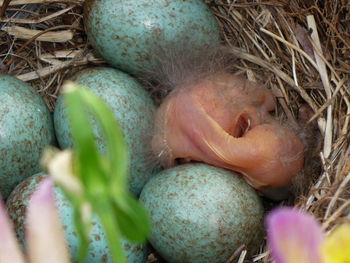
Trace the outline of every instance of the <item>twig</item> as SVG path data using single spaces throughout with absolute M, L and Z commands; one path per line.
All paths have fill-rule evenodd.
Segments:
M 348 200 L 340 206 L 328 219 L 327 221 L 323 223 L 322 227 L 325 231 L 329 226 L 332 222 L 333 222 L 340 216 L 341 216 L 345 209 L 349 207 L 350 205 L 350 200 Z
M 325 214 L 324 219 L 327 219 L 338 198 L 340 195 L 345 189 L 348 185 L 350 181 L 350 173 L 347 173 L 349 174 L 345 177 L 340 185 L 332 198 L 328 206 Z
M 313 59 L 304 51 L 297 46 L 287 41 L 271 32 L 263 28 L 260 28 L 261 31 L 276 39 L 284 44 L 289 47 L 292 48 L 297 51 L 301 54 L 316 68 L 317 68 L 317 65 Z
M 267 258 L 270 254 L 270 251 L 265 251 L 265 252 L 258 255 L 259 256 L 254 257 L 253 262 L 256 262 L 262 260 L 263 258 Z
M 58 26 L 52 27 L 41 32 L 34 36 L 30 39 L 25 42 L 16 52 L 15 55 L 17 55 L 26 47 L 32 42 L 34 41 L 40 36 L 50 31 L 65 28 L 69 28 L 79 30 L 84 30 L 80 28 L 75 26 L 67 25 L 60 25 Z M 0 73 L 6 72 L 6 71 L 16 58 L 16 56 L 13 56 L 6 64 L 4 68 L 0 71 Z
M 20 5 L 31 4 L 36 4 L 43 3 L 47 4 L 52 3 L 66 3 L 83 4 L 84 2 L 84 0 L 12 0 L 9 5 L 10 6 Z M 0 5 L 1 5 L 8 0 L 0 0 Z
M 308 198 L 305 204 L 300 207 L 307 212 L 310 207 L 315 198 L 315 193 L 312 193 Z M 319 178 L 313 188 L 316 190 L 318 190 L 321 185 L 322 185 L 324 180 L 327 176 L 328 175 L 324 172 Z
M 319 109 L 318 112 L 317 112 L 312 116 L 308 122 L 309 123 L 310 123 L 318 117 L 331 103 L 335 100 L 336 96 L 344 84 L 347 79 L 342 79 L 338 84 L 338 85 L 335 90 L 332 97 L 325 102 Z
M 294 85 L 294 80 L 285 73 L 282 71 L 278 69 L 268 62 L 256 56 L 247 53 L 243 50 L 233 46 L 232 45 L 230 50 L 231 50 L 233 54 L 240 58 L 245 59 L 251 62 L 266 68 L 273 72 L 286 82 L 292 87 L 299 92 L 300 96 L 307 102 L 312 109 L 316 112 L 318 109 L 317 105 L 315 103 L 305 91 L 301 87 L 297 86 Z
M 243 244 L 237 248 L 232 255 L 226 262 L 227 263 L 232 263 L 242 252 L 245 248 L 246 246 Z
M 8 18 L 2 18 L 1 17 L 0 22 L 4 22 L 9 23 L 9 22 L 13 23 L 26 24 L 32 24 L 41 23 L 47 21 L 51 19 L 62 15 L 75 7 L 75 5 L 73 5 L 66 8 L 49 15 L 46 15 L 48 16 L 32 19 L 26 19 Z
M 245 259 L 247 252 L 247 250 L 243 250 L 241 254 L 237 263 L 243 263 Z
M 3 1 L 0 11 L 0 17 L 1 19 L 4 15 L 7 8 L 11 1 L 12 0 L 6 0 L 4 1 Z
M 42 68 L 36 71 L 31 72 L 16 76 L 18 78 L 24 81 L 29 81 L 44 77 L 56 72 L 59 70 L 66 68 L 72 65 L 79 66 L 87 64 L 89 62 L 94 62 L 95 64 L 100 63 L 104 63 L 104 61 L 98 58 L 96 58 L 92 55 L 90 54 L 85 55 L 82 59 L 78 60 L 78 56 L 74 59 L 56 64 L 56 63 L 50 66 Z
M 73 33 L 71 30 L 67 30 L 51 32 L 46 31 L 34 30 L 18 26 L 14 26 L 8 27 L 9 26 L 5 26 L 1 29 L 5 31 L 8 33 L 8 34 L 20 39 L 26 39 L 24 40 L 30 39 L 36 36 L 37 35 L 36 40 L 41 41 L 60 43 L 63 43 L 68 41 L 72 39 L 73 37 Z M 39 33 L 41 36 L 37 36 Z M 41 34 L 40 33 L 44 32 L 45 33 Z
M 332 122 L 333 118 L 332 113 L 332 106 L 330 103 L 327 108 L 327 117 L 325 133 L 324 140 L 324 144 L 323 151 L 326 159 L 328 158 L 331 152 L 332 144 Z M 323 85 L 325 89 L 328 101 L 332 99 L 332 94 L 329 81 L 325 63 L 324 61 L 314 49 L 314 55 L 316 60 L 317 66 Z M 319 38 L 315 20 L 313 15 L 308 15 L 307 20 L 309 29 L 312 29 L 311 38 L 320 52 L 321 50 L 321 44 Z

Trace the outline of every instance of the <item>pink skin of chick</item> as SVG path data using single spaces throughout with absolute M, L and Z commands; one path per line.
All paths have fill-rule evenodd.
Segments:
M 273 119 L 269 112 L 275 108 L 275 102 L 274 97 L 268 89 L 260 85 L 242 78 L 226 73 L 216 73 L 194 83 L 188 83 L 172 91 L 163 102 L 157 112 L 155 126 L 155 131 L 151 147 L 164 167 L 170 167 L 174 165 L 177 159 L 183 159 L 187 161 L 199 161 L 241 173 L 249 184 L 259 190 L 270 188 L 279 188 L 288 185 L 293 177 L 302 169 L 304 161 L 303 144 L 296 134 Z

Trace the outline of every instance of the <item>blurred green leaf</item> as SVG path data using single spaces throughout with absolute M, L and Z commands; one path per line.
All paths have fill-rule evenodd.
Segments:
M 134 197 L 130 195 L 126 195 L 123 199 L 116 198 L 113 206 L 122 234 L 128 239 L 132 241 L 139 242 L 145 242 L 147 235 L 151 232 L 150 226 L 148 212 Z
M 76 160 L 75 163 L 76 173 L 91 196 L 94 192 L 97 198 L 99 194 L 103 194 L 104 186 L 106 183 L 105 173 L 102 168 L 99 153 L 95 144 L 95 137 L 93 134 L 86 105 L 81 94 L 81 89 L 75 89 L 74 91 L 66 93 L 65 98 L 68 113 L 70 118 L 72 138 L 74 146 Z
M 127 182 L 129 162 L 128 149 L 122 131 L 109 107 L 99 98 L 90 91 L 70 82 L 63 89 L 66 104 L 71 124 L 71 130 L 74 148 L 73 176 L 76 176 L 83 186 L 83 193 L 78 194 L 63 188 L 68 198 L 72 202 L 75 213 L 75 221 L 77 230 L 82 246 L 79 253 L 81 260 L 83 252 L 86 254 L 88 241 L 87 236 L 89 225 L 84 222 L 81 207 L 87 203 L 91 206 L 92 212 L 99 216 L 104 228 L 110 247 L 112 258 L 114 262 L 122 263 L 126 261 L 120 238 L 122 236 L 134 241 L 144 242 L 150 231 L 150 225 L 147 211 L 129 191 Z M 96 119 L 103 133 L 107 152 L 102 153 L 97 149 L 95 137 L 91 125 L 92 118 Z
M 109 107 L 104 103 L 96 96 L 87 90 L 81 90 L 81 94 L 86 102 L 93 111 L 99 122 L 104 134 L 107 147 L 107 157 L 109 161 L 110 166 L 108 175 L 113 183 L 117 183 L 117 187 L 119 187 L 127 189 L 127 178 L 129 159 L 128 151 L 127 147 L 122 131 Z
M 121 242 L 121 237 L 120 228 L 121 226 L 119 225 L 115 214 L 112 212 L 113 210 L 110 206 L 110 202 L 106 201 L 102 201 L 99 206 L 99 210 L 97 213 L 104 227 L 106 236 L 109 242 L 110 249 L 112 257 L 115 263 L 116 262 L 127 262 L 123 248 Z

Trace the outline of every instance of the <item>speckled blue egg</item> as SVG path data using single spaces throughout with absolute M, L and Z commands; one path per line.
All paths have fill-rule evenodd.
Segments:
M 84 20 L 86 32 L 89 40 L 94 48 L 113 66 L 132 73 L 137 73 L 142 69 L 152 70 L 155 65 L 151 53 L 158 49 L 166 49 L 170 46 L 174 46 L 185 45 L 193 51 L 207 47 L 215 43 L 219 43 L 220 33 L 219 27 L 214 16 L 203 0 L 151 0 L 153 1 L 145 0 L 86 0 L 84 8 Z
M 45 146 L 55 143 L 55 139 L 51 113 L 49 111 L 45 103 L 38 93 L 28 84 L 10 75 L 0 75 L 0 190 L 1 194 L 5 199 L 9 195 L 12 189 L 20 182 L 31 175 L 40 171 L 39 160 L 41 153 Z
M 147 180 L 153 175 L 153 171 L 156 169 L 152 164 L 150 143 L 153 130 L 154 114 L 155 106 L 150 96 L 136 80 L 125 73 L 112 68 L 90 68 L 79 72 L 71 79 L 89 89 L 105 101 L 111 108 L 123 131 L 127 143 L 129 147 L 130 159 L 130 177 L 129 175 L 130 190 L 137 196 L 138 196 Z M 67 112 L 61 96 L 58 97 L 54 112 L 54 123 L 56 135 L 61 148 L 72 147 L 72 143 Z M 104 151 L 105 147 L 103 136 L 100 131 L 97 122 L 93 122 L 94 130 L 100 151 Z
M 24 239 L 25 216 L 25 210 L 29 200 L 41 180 L 47 176 L 45 174 L 39 173 L 28 178 L 21 183 L 13 190 L 8 199 L 6 205 L 7 205 L 9 214 L 15 226 L 15 229 L 22 243 Z M 62 191 L 59 187 L 55 187 L 54 191 L 56 204 L 58 209 L 68 245 L 70 249 L 73 261 L 76 262 L 79 243 L 73 221 L 73 210 L 71 204 L 65 197 Z M 102 225 L 97 217 L 93 217 L 88 250 L 88 255 L 84 263 L 112 263 L 112 261 L 105 235 Z M 133 243 L 123 238 L 122 242 L 125 252 L 130 263 L 144 263 L 147 259 L 147 249 L 146 245 L 141 245 Z M 48 233 L 48 238 L 50 238 L 50 233 Z
M 237 248 L 244 244 L 250 252 L 255 253 L 263 240 L 263 207 L 261 201 L 255 191 L 237 174 L 220 168 L 198 163 L 181 165 L 161 172 L 150 180 L 145 186 L 140 196 L 140 200 L 148 210 L 151 216 L 151 222 L 153 229 L 149 241 L 159 254 L 169 263 L 195 263 L 199 262 L 208 263 L 222 263 L 227 261 Z

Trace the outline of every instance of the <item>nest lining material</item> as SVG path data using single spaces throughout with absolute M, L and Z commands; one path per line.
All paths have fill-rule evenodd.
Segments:
M 322 170 L 311 170 L 305 175 L 312 179 L 312 185 L 306 189 L 290 204 L 312 213 L 322 223 L 325 230 L 329 231 L 339 224 L 350 221 L 350 162 L 349 131 L 350 109 L 350 5 L 346 0 L 335 1 L 327 0 L 297 0 L 287 1 L 281 0 L 261 1 L 207 0 L 206 2 L 214 13 L 221 28 L 223 40 L 237 58 L 237 62 L 231 67 L 234 72 L 245 74 L 248 79 L 263 83 L 272 90 L 278 101 L 278 114 L 282 114 L 289 122 L 296 122 L 303 114 L 309 117 L 304 126 L 314 126 L 320 132 L 321 148 L 317 153 L 317 161 Z M 63 80 L 85 67 L 94 65 L 107 64 L 96 53 L 89 44 L 84 33 L 82 17 L 82 8 L 83 0 L 0 0 L 0 42 L 0 70 L 32 84 L 38 90 L 52 111 Z M 244 261 L 246 251 L 242 247 L 236 251 L 228 262 L 238 258 L 240 263 Z M 268 254 L 262 246 L 261 254 L 254 257 L 254 262 L 268 262 Z

